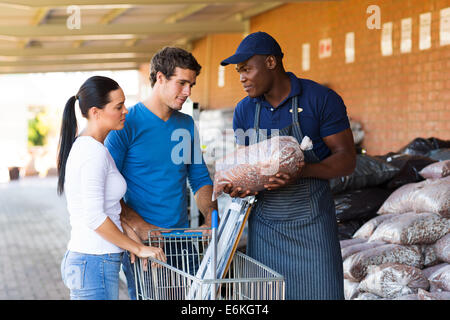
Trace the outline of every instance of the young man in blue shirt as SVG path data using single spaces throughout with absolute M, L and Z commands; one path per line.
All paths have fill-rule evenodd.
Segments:
M 179 48 L 166 47 L 154 55 L 151 61 L 150 79 L 152 91 L 147 99 L 129 108 L 124 127 L 121 131 L 113 131 L 108 135 L 105 144 L 115 161 L 117 167 L 127 181 L 127 191 L 122 202 L 121 221 L 131 227 L 136 232 L 132 235 L 135 239 L 146 240 L 151 229 L 160 228 L 187 228 L 189 224 L 187 210 L 186 178 L 194 194 L 197 205 L 205 220 L 203 227 L 210 227 L 212 210 L 217 210 L 217 202 L 212 201 L 212 182 L 202 156 L 194 122 L 191 116 L 180 112 L 183 104 L 190 95 L 201 67 L 191 53 Z M 124 256 L 124 270 L 127 277 L 130 298 L 135 299 L 135 289 L 129 260 Z
M 245 146 L 259 141 L 265 138 L 262 134 L 243 134 L 253 130 L 257 132 L 265 131 L 267 137 L 277 134 L 294 136 L 300 143 L 304 136 L 309 136 L 313 143 L 313 149 L 305 152 L 305 161 L 298 164 L 298 170 L 293 176 L 280 171 L 271 177 L 264 190 L 257 193 L 230 184 L 224 190 L 232 197 L 256 194 L 257 200 L 249 218 L 249 232 L 247 246 L 247 254 L 285 276 L 286 290 L 286 299 L 343 299 L 343 271 L 334 205 L 328 180 L 336 177 L 348 175 L 354 170 L 356 159 L 354 145 L 345 106 L 341 98 L 334 91 L 309 80 L 297 78 L 294 74 L 285 71 L 282 62 L 283 54 L 279 45 L 271 36 L 263 32 L 257 32 L 249 35 L 241 42 L 234 55 L 222 61 L 222 65 L 235 64 L 242 84 L 248 96 L 239 102 L 234 113 L 233 124 L 237 144 Z

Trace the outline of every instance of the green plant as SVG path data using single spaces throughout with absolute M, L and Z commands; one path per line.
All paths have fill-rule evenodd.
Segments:
M 46 139 L 49 131 L 49 126 L 46 116 L 45 112 L 40 111 L 33 118 L 28 121 L 28 144 L 31 146 L 42 146 L 46 143 Z

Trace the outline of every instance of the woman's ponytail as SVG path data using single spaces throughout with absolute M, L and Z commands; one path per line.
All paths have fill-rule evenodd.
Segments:
M 58 170 L 58 182 L 57 191 L 60 196 L 64 191 L 65 172 L 66 164 L 69 153 L 76 138 L 77 132 L 77 123 L 75 111 L 75 103 L 77 99 L 77 96 L 72 96 L 67 102 L 64 109 L 63 113 L 61 129 L 58 150 L 57 168 Z
M 91 107 L 96 107 L 101 109 L 110 102 L 110 92 L 120 88 L 117 82 L 109 78 L 101 76 L 92 76 L 83 83 L 78 91 L 77 96 L 72 96 L 67 102 L 64 109 L 58 150 L 57 166 L 58 172 L 58 182 L 57 191 L 60 196 L 64 191 L 65 174 L 66 164 L 70 151 L 77 135 L 77 123 L 75 111 L 75 103 L 77 99 L 78 101 L 82 117 L 88 118 L 88 112 Z

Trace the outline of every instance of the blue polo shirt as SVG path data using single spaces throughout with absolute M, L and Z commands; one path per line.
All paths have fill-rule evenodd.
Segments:
M 323 140 L 323 138 L 340 132 L 350 127 L 345 105 L 341 97 L 332 90 L 311 80 L 298 78 L 292 73 L 288 71 L 291 85 L 291 90 L 289 96 L 280 103 L 280 105 L 275 107 L 265 100 L 264 95 L 254 98 L 247 96 L 237 104 L 234 112 L 233 123 L 237 144 L 242 145 L 249 145 L 249 137 L 236 134 L 236 129 L 242 129 L 244 132 L 254 127 L 255 114 L 257 101 L 261 104 L 259 124 L 260 129 L 266 129 L 269 136 L 271 133 L 271 129 L 276 129 L 281 130 L 292 125 L 292 114 L 290 111 L 292 103 L 292 97 L 299 96 L 298 101 L 298 107 L 303 109 L 298 115 L 301 128 L 303 135 L 311 137 L 313 144 L 313 150 L 318 158 L 322 160 L 329 156 L 331 152 Z
M 194 194 L 205 185 L 212 185 L 208 170 L 202 157 L 195 125 L 191 116 L 175 111 L 167 121 L 163 121 L 142 104 L 139 103 L 129 109 L 123 130 L 110 131 L 105 143 L 115 162 L 118 169 L 124 177 L 127 183 L 127 189 L 124 199 L 125 203 L 142 216 L 145 221 L 162 228 L 185 228 L 189 226 L 187 210 L 186 179 L 187 179 Z

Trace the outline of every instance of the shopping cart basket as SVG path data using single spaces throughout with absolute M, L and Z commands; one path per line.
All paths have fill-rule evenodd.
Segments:
M 152 258 L 148 258 L 144 267 L 144 259 L 136 259 L 134 270 L 137 299 L 148 300 L 186 300 L 203 297 L 202 290 L 211 290 L 211 286 L 217 290 L 217 294 L 211 295 L 217 299 L 236 300 L 284 300 L 285 285 L 283 276 L 244 254 L 237 251 L 233 258 L 226 274 L 222 279 L 209 279 L 199 278 L 196 274 L 203 257 L 212 238 L 207 229 L 173 229 L 169 230 L 159 229 L 151 231 L 149 238 L 149 245 L 163 248 L 167 258 L 167 264 Z M 196 294 L 191 293 L 195 288 Z

